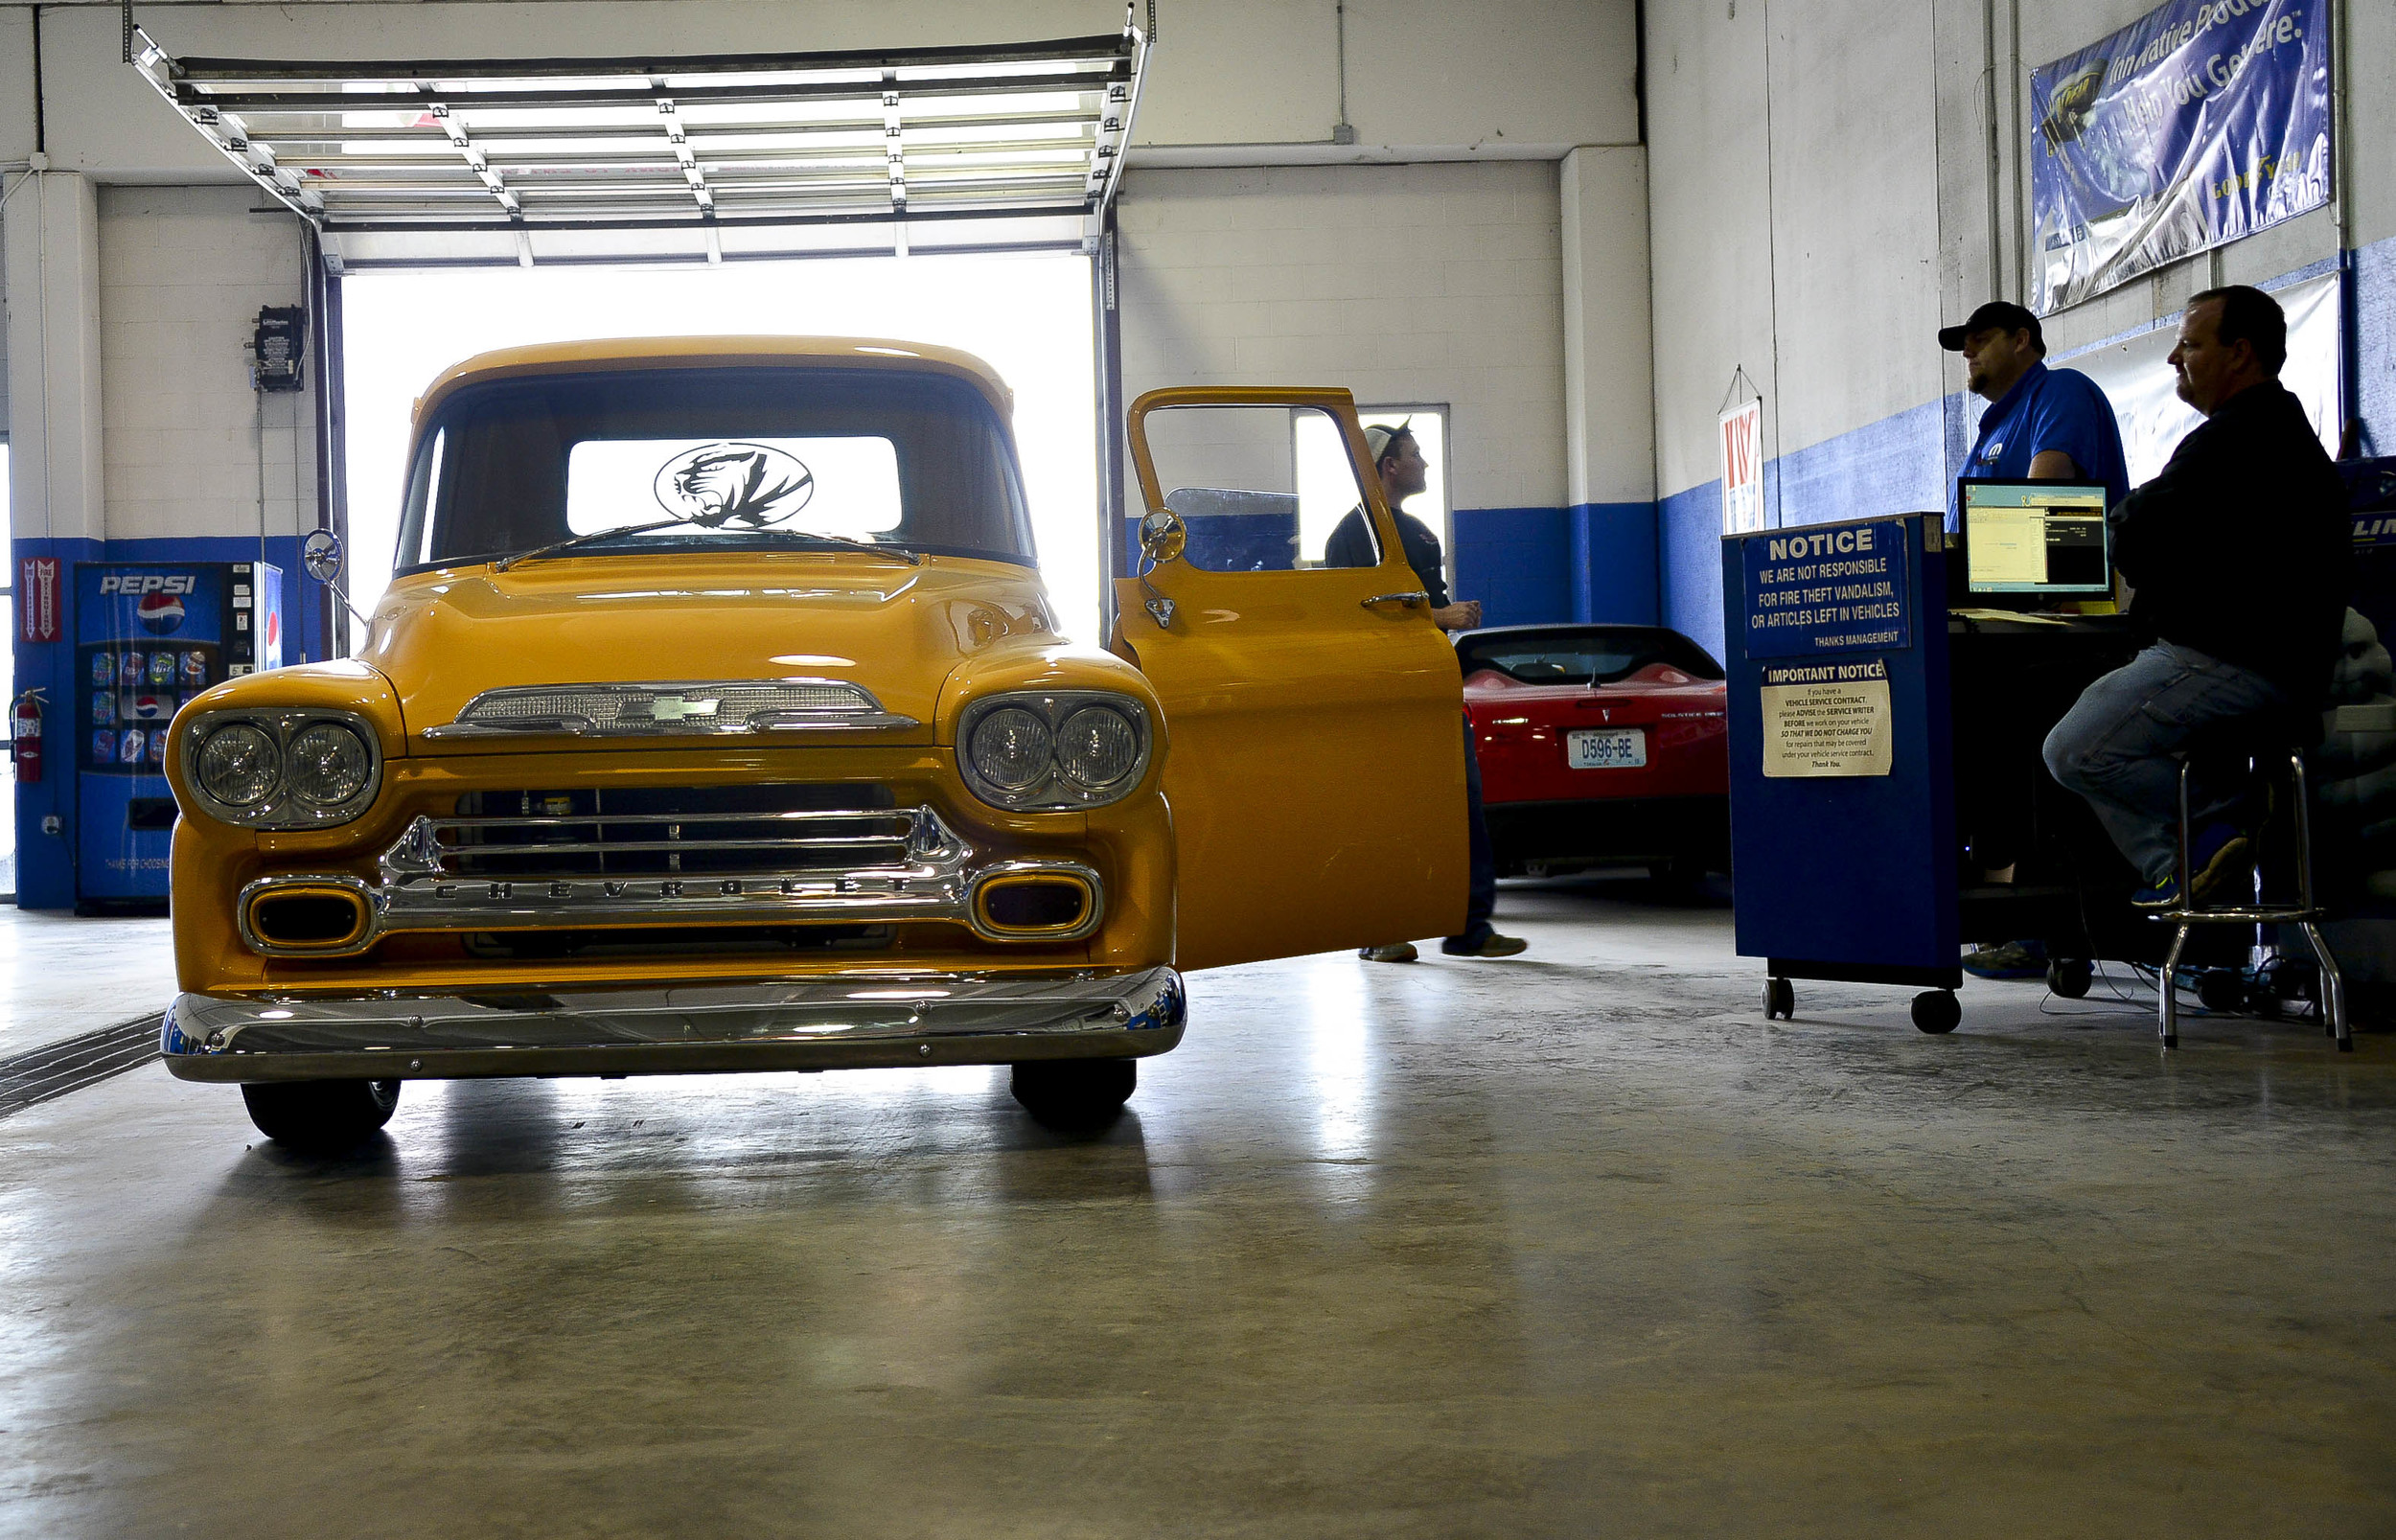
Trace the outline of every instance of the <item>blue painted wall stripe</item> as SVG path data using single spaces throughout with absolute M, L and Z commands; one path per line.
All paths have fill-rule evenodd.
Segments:
M 1945 507 L 1947 478 L 1961 468 L 1986 403 L 1958 391 L 1765 463 L 1763 508 L 1786 526 Z M 1665 496 L 1656 507 L 1661 620 L 1720 655 L 1724 631 L 1719 565 L 1721 488 L 1718 478 Z M 2363 421 L 2364 454 L 2396 455 L 2396 238 L 2354 251 L 2354 312 L 2350 323 L 2358 398 L 2348 408 Z M 2268 281 L 2274 287 L 2332 270 L 2336 263 L 2326 259 Z M 2125 337 L 2154 330 L 2148 326 L 2120 334 Z
M 1456 510 L 1452 518 L 1456 598 L 1480 600 L 1486 625 L 1500 625 L 1588 620 L 1654 624 L 1658 617 L 1655 504 L 1643 501 L 1550 507 Z

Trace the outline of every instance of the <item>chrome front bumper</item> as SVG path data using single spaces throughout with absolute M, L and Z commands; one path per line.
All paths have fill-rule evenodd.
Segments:
M 1175 1047 L 1184 1030 L 1186 993 L 1177 973 L 1163 966 L 1131 974 L 988 977 L 905 975 L 571 992 L 253 997 L 179 995 L 164 1019 L 161 1054 L 177 1078 L 211 1082 L 696 1073 L 996 1063 L 1065 1058 L 1150 1056 Z

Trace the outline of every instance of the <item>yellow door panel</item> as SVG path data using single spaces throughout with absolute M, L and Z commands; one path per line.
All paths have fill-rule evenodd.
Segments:
M 1191 545 L 1140 578 L 1118 581 L 1119 635 L 1162 697 L 1166 722 L 1165 789 L 1177 834 L 1177 964 L 1189 969 L 1453 933 L 1463 929 L 1467 869 L 1461 678 L 1453 648 L 1430 619 L 1368 462 L 1351 398 L 1344 391 L 1195 388 L 1152 392 L 1133 404 L 1128 426 L 1145 508 L 1187 515 Z M 1378 565 L 1336 566 L 1339 531 L 1325 541 L 1337 495 L 1361 504 L 1378 550 Z M 1253 431 L 1213 429 L 1173 437 L 1154 413 L 1240 407 L 1260 413 Z M 1327 418 L 1338 431 L 1296 436 L 1317 458 L 1284 451 L 1274 472 L 1272 433 L 1287 445 L 1304 413 Z M 1167 443 L 1171 487 L 1162 484 L 1151 440 Z M 1326 449 L 1349 479 L 1334 490 L 1324 474 Z M 1187 479 L 1217 460 L 1232 472 L 1206 482 Z M 1298 484 L 1286 492 L 1245 485 L 1276 475 Z M 1262 568 L 1208 570 L 1215 563 L 1264 562 Z

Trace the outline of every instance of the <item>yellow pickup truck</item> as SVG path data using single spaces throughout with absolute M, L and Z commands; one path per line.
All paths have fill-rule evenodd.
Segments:
M 1044 1121 L 1087 1124 L 1112 1116 L 1135 1089 L 1137 1059 L 1172 1049 L 1184 1032 L 1186 970 L 1454 931 L 1463 904 L 1465 847 L 1456 660 L 1423 612 L 1345 391 L 1182 388 L 1142 397 L 1126 420 L 1144 511 L 1108 648 L 1067 641 L 1037 569 L 1003 381 L 970 356 L 908 342 L 723 336 L 586 343 L 494 352 L 446 372 L 418 403 L 395 572 L 357 656 L 230 679 L 192 701 L 172 724 L 173 921 L 181 991 L 162 1029 L 166 1063 L 182 1079 L 240 1084 L 256 1125 L 295 1147 L 345 1147 L 385 1124 L 407 1079 L 1010 1064 L 1015 1096 Z M 1378 537 L 1377 566 L 1323 566 L 1305 533 L 1361 503 Z

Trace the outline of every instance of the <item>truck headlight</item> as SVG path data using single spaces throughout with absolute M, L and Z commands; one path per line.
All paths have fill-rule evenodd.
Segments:
M 272 734 L 247 722 L 233 722 L 219 728 L 198 745 L 194 778 L 203 793 L 228 808 L 245 810 L 256 808 L 275 790 L 281 774 L 281 751 Z
M 289 742 L 287 760 L 288 784 L 297 798 L 314 809 L 337 808 L 353 800 L 365 785 L 373 770 L 373 753 L 355 729 L 342 723 L 319 722 L 302 728 Z
M 1151 752 L 1152 736 L 1145 706 L 1133 698 L 1103 691 L 1014 692 L 985 698 L 967 706 L 958 723 L 959 767 L 969 787 L 983 801 L 1014 811 L 1083 809 L 1120 800 L 1141 783 Z
M 380 782 L 380 757 L 374 727 L 353 713 L 316 708 L 213 710 L 179 727 L 183 772 L 202 813 L 224 822 L 263 831 L 317 828 L 354 820 L 371 806 Z
M 982 716 L 970 736 L 969 752 L 971 764 L 980 777 L 1003 793 L 1017 794 L 1032 787 L 1050 772 L 1053 761 L 1053 736 L 1046 720 L 1031 710 L 1010 705 Z
M 1094 790 L 1120 784 L 1142 758 L 1142 735 L 1124 713 L 1111 705 L 1088 705 L 1077 710 L 1068 717 L 1056 736 L 1055 759 L 1058 770 L 1076 787 Z

